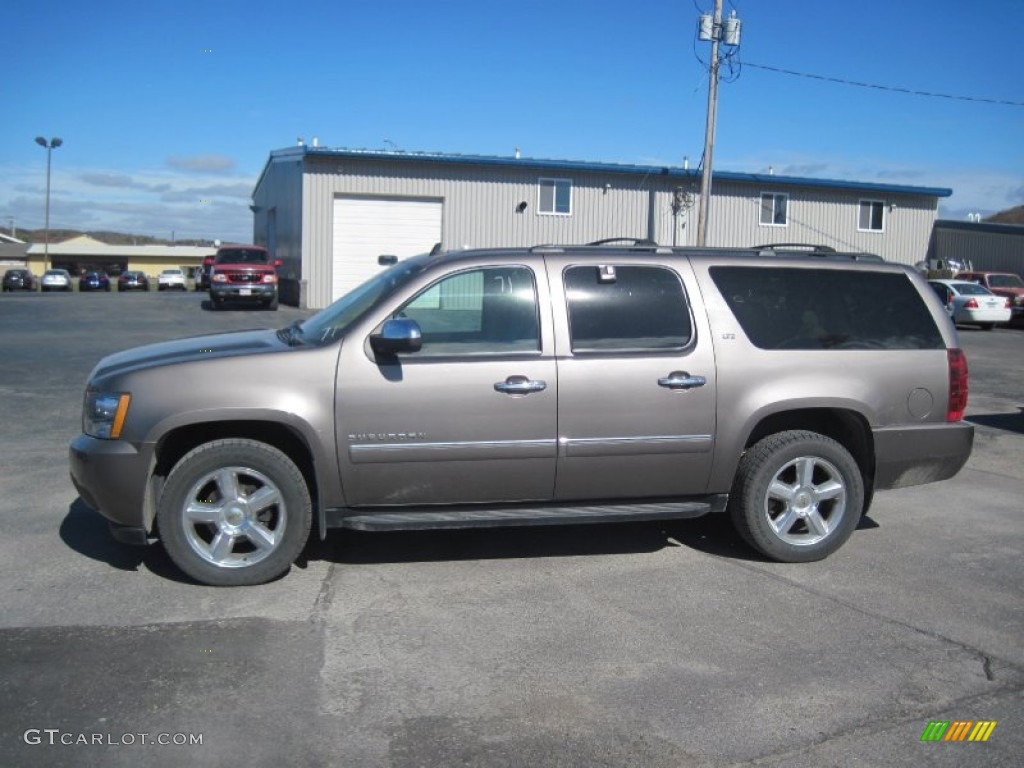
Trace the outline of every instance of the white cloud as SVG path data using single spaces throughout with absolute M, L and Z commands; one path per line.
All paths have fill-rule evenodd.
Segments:
M 131 173 L 101 168 L 56 167 L 52 175 L 50 225 L 54 229 L 109 230 L 134 234 L 170 238 L 173 231 L 178 239 L 201 238 L 240 242 L 252 241 L 252 215 L 248 207 L 255 179 L 216 171 L 183 173 L 147 169 Z M 0 217 L 13 216 L 18 229 L 43 228 L 45 207 L 45 181 L 35 167 L 0 167 Z

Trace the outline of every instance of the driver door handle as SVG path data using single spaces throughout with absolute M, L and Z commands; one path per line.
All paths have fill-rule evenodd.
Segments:
M 524 395 L 545 390 L 547 385 L 545 381 L 539 380 L 532 380 L 524 376 L 517 375 L 508 377 L 504 382 L 498 382 L 494 384 L 494 389 L 498 392 L 511 395 Z
M 687 390 L 698 387 L 703 387 L 706 383 L 706 378 L 699 375 L 691 375 L 687 372 L 675 371 L 666 376 L 658 379 L 659 386 L 675 390 Z

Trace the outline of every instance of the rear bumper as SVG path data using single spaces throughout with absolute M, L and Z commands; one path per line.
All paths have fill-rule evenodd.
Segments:
M 884 428 L 873 431 L 876 459 L 875 488 L 881 490 L 898 488 L 945 480 L 957 474 L 967 462 L 973 446 L 974 427 L 964 422 L 935 424 L 912 427 Z

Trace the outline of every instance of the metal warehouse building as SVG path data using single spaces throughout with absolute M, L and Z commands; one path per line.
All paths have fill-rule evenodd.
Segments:
M 933 263 L 954 261 L 969 265 L 976 270 L 1012 272 L 1024 276 L 1024 226 L 1016 224 L 938 220 L 935 225 L 928 251 L 928 260 Z
M 536 159 L 340 149 L 301 145 L 271 152 L 253 193 L 254 242 L 268 247 L 282 262 L 281 300 L 308 308 L 324 307 L 381 268 L 377 257 L 390 254 L 401 258 L 428 251 L 439 242 L 444 249 L 583 243 L 613 237 L 646 238 L 663 245 L 695 245 L 700 171 L 682 168 Z M 716 172 L 708 231 L 709 246 L 741 246 L 800 242 L 876 253 L 887 259 L 911 265 L 925 257 L 936 216 L 938 199 L 953 194 L 950 189 L 839 181 L 759 174 Z

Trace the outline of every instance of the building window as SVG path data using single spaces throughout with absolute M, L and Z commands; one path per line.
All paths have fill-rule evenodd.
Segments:
M 555 215 L 571 215 L 572 183 L 571 179 L 540 178 L 539 183 L 539 197 L 538 210 L 540 214 Z
M 776 193 L 762 193 L 761 198 L 759 223 L 764 226 L 788 226 L 788 195 Z
M 884 218 L 885 202 L 876 200 L 861 200 L 859 204 L 859 213 L 858 228 L 861 231 L 878 232 L 884 232 Z

